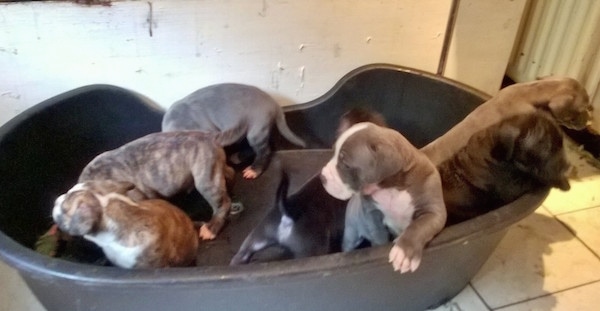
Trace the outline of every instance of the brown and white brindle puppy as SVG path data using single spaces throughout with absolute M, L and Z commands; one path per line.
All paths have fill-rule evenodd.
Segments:
M 513 201 L 524 194 L 545 187 L 555 187 L 564 191 L 569 190 L 570 186 L 566 175 L 570 167 L 566 159 L 561 130 L 546 112 L 538 111 L 530 113 L 514 116 L 473 134 L 465 146 L 458 151 L 454 156 L 437 166 L 442 179 L 445 202 L 448 212 L 448 225 L 463 221 L 485 213 Z
M 198 246 L 198 238 L 193 223 L 185 213 L 166 201 L 158 199 L 146 200 L 135 202 L 124 195 L 120 194 L 134 187 L 132 183 L 101 180 L 80 183 L 56 199 L 52 214 L 54 220 L 61 231 L 73 236 L 82 236 L 100 247 L 110 262 L 119 267 L 126 268 L 157 268 L 195 265 Z
M 436 166 L 451 157 L 467 143 L 468 139 L 472 134 L 510 117 L 540 110 L 549 112 L 558 124 L 573 129 L 583 129 L 591 118 L 592 107 L 587 92 L 579 82 L 571 78 L 549 77 L 537 81 L 515 84 L 501 89 L 498 94 L 479 106 L 460 122 L 444 134 L 421 149 Z
M 167 199 L 179 194 L 191 191 L 195 188 L 206 200 L 213 209 L 213 215 L 211 220 L 200 228 L 200 238 L 205 239 L 214 239 L 223 226 L 231 208 L 231 200 L 227 192 L 226 181 L 233 178 L 234 170 L 226 164 L 225 151 L 216 143 L 212 134 L 192 131 L 178 132 L 154 133 L 135 140 L 116 149 L 102 153 L 92 160 L 83 170 L 79 178 L 79 183 L 94 180 L 110 180 L 130 182 L 135 185 L 135 189 L 131 189 L 126 194 L 135 201 L 160 198 Z
M 323 184 L 327 192 L 338 199 L 347 200 L 354 194 L 370 195 L 384 216 L 384 223 L 396 237 L 388 258 L 396 270 L 402 273 L 416 270 L 420 264 L 424 247 L 433 237 L 443 229 L 446 219 L 446 209 L 444 205 L 440 176 L 432 162 L 397 131 L 367 122 L 355 124 L 340 135 L 335 144 L 333 157 L 322 170 L 321 175 Z

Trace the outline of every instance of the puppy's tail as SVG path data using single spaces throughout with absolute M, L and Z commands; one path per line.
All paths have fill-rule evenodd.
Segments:
M 281 176 L 281 180 L 277 190 L 276 199 L 276 203 L 277 207 L 282 215 L 285 215 L 295 220 L 296 219 L 293 207 L 294 206 L 290 206 L 290 202 L 288 199 L 289 181 L 289 177 L 286 172 L 282 170 Z
M 278 109 L 277 115 L 276 118 L 276 125 L 278 129 L 282 136 L 286 138 L 289 141 L 297 146 L 306 147 L 306 143 L 294 133 L 292 131 L 288 126 L 285 117 L 284 113 L 282 109 Z

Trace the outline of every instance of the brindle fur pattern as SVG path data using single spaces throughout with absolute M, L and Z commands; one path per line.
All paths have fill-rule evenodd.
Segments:
M 194 265 L 198 246 L 198 240 L 193 223 L 186 214 L 166 201 L 157 199 L 134 202 L 125 196 L 119 194 L 131 188 L 131 184 L 106 180 L 90 181 L 76 185 L 73 189 L 58 198 L 53 211 L 53 217 L 61 231 L 73 236 L 82 236 L 94 242 L 102 239 L 103 243 L 98 243 L 112 263 L 119 265 L 120 261 L 110 257 L 110 248 L 127 249 L 141 249 L 130 258 L 133 264 L 124 268 L 155 268 Z M 107 245 L 101 237 L 108 235 L 112 237 Z
M 212 134 L 193 131 L 177 132 L 153 133 L 133 141 L 114 150 L 102 153 L 90 162 L 83 170 L 79 178 L 79 182 L 91 180 L 111 180 L 131 182 L 136 188 L 125 193 L 134 200 L 161 198 L 170 198 L 177 194 L 191 191 L 194 187 L 207 201 L 213 209 L 213 216 L 207 226 L 210 231 L 214 234 L 218 233 L 222 227 L 231 207 L 231 200 L 227 192 L 226 181 L 232 179 L 234 174 L 233 169 L 225 164 L 225 151 L 215 141 Z
M 448 224 L 456 223 L 479 215 L 511 202 L 526 193 L 545 187 L 555 187 L 566 191 L 570 188 L 566 175 L 570 166 L 566 159 L 561 130 L 547 113 L 540 111 L 511 117 L 476 133 L 469 139 L 467 145 L 459 150 L 453 157 L 441 163 L 438 167 L 442 180 L 446 206 L 448 210 Z

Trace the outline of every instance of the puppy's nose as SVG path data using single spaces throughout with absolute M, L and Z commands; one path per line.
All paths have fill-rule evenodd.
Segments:
M 327 180 L 323 173 L 321 173 L 320 176 L 321 183 L 324 185 L 326 185 L 327 181 Z

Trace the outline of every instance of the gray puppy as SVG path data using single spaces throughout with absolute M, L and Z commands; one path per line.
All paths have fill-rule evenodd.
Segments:
M 131 182 L 136 188 L 124 193 L 135 201 L 159 198 L 170 198 L 180 193 L 189 192 L 195 187 L 213 209 L 213 215 L 211 220 L 200 228 L 200 238 L 205 239 L 213 239 L 223 226 L 231 207 L 231 200 L 227 192 L 226 180 L 233 180 L 234 170 L 225 164 L 225 151 L 216 143 L 212 134 L 190 131 L 183 132 L 153 133 L 126 144 L 119 148 L 102 153 L 92 160 L 83 170 L 79 178 L 80 183 L 92 180 L 110 180 Z
M 361 194 L 353 194 L 346 206 L 344 232 L 342 243 L 342 251 L 348 251 L 358 248 L 366 239 L 372 246 L 383 245 L 389 242 L 391 236 L 384 223 L 384 216 L 378 208 L 376 204 L 370 196 Z M 374 111 L 358 107 L 354 107 L 341 116 L 336 133 L 338 137 L 345 131 L 353 125 L 362 122 L 370 122 L 383 127 L 387 126 L 385 119 L 382 115 Z
M 377 204 L 370 196 L 354 194 L 347 203 L 345 215 L 344 233 L 342 243 L 342 252 L 350 251 L 360 247 L 365 240 L 369 242 L 371 246 L 383 245 L 389 243 L 391 239 L 391 235 L 384 223 L 384 214 L 377 208 Z
M 425 246 L 434 236 L 442 230 L 446 221 L 446 210 L 443 200 L 442 186 L 439 174 L 432 162 L 397 131 L 367 122 L 362 122 L 354 125 L 342 133 L 335 143 L 334 155 L 321 171 L 323 185 L 328 193 L 341 200 L 348 200 L 355 194 L 370 195 L 377 204 L 377 208 L 383 213 L 385 225 L 396 237 L 388 258 L 395 270 L 403 273 L 416 270 L 420 264 Z
M 291 142 L 299 146 L 305 147 L 305 142 L 294 134 L 287 125 L 281 106 L 266 93 L 255 87 L 241 84 L 217 84 L 200 89 L 173 104 L 167 111 L 163 119 L 162 126 L 162 131 L 195 130 L 216 133 L 217 140 L 221 146 L 230 146 L 245 137 L 256 154 L 255 160 L 249 167 L 245 168 L 243 174 L 244 178 L 252 179 L 258 177 L 267 166 L 271 155 L 269 140 L 271 129 L 274 123 L 282 135 Z

